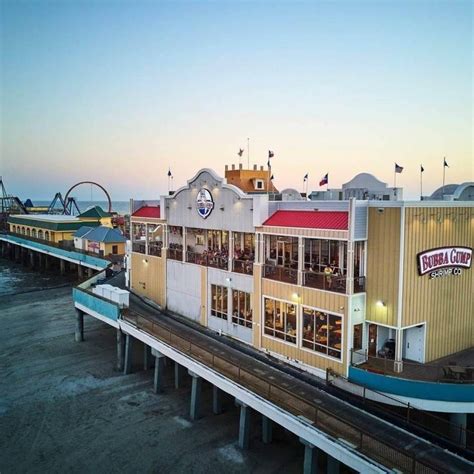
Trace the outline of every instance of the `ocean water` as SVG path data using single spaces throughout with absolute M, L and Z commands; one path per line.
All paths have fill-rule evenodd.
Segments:
M 95 206 L 100 206 L 103 210 L 108 211 L 108 201 L 77 201 L 78 205 L 82 213 L 89 208 Z M 120 215 L 124 215 L 129 214 L 130 201 L 112 201 L 112 210 Z M 36 206 L 49 206 L 52 201 L 37 200 L 39 201 L 33 200 L 33 204 Z

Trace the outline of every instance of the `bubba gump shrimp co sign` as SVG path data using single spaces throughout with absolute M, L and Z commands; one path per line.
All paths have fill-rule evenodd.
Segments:
M 460 275 L 464 269 L 470 269 L 472 261 L 472 248 L 466 247 L 441 247 L 434 249 L 428 250 L 417 254 L 417 258 L 419 275 L 429 274 L 431 278 L 435 278 L 453 275 Z

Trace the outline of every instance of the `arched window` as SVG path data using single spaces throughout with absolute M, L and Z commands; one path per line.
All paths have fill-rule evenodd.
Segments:
M 50 237 L 49 231 L 45 231 L 45 237 L 44 235 L 45 240 L 49 241 Z
M 32 237 L 36 238 L 37 237 L 37 233 L 36 229 L 33 228 L 32 231 Z
M 27 228 L 27 236 L 30 236 L 31 234 L 31 229 L 29 228 Z
M 22 227 L 22 234 L 25 235 L 26 234 L 26 230 L 25 227 Z
M 44 231 L 40 230 L 38 232 L 38 237 L 39 239 L 43 239 L 43 232 Z
M 16 233 L 17 230 L 15 225 L 11 226 L 11 232 Z

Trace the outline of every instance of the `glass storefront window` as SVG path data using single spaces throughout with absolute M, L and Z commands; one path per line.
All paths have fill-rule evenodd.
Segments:
M 283 340 L 292 344 L 296 344 L 297 325 L 296 306 L 293 304 L 275 300 L 266 297 L 264 301 L 265 313 L 264 333 L 268 335 Z
M 303 307 L 302 343 L 302 347 L 334 357 L 341 360 L 342 317 L 325 313 L 307 307 Z
M 232 293 L 232 322 L 239 325 L 250 328 L 252 327 L 252 318 L 251 297 L 250 293 L 245 292 L 237 290 L 233 290 Z
M 227 310 L 228 306 L 227 301 L 227 288 L 223 286 L 217 285 L 211 285 L 211 315 L 222 319 L 227 320 Z

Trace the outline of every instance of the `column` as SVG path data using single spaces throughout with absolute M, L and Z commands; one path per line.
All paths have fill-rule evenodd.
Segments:
M 187 251 L 186 234 L 186 228 L 184 225 L 182 228 L 182 242 L 183 250 L 182 261 L 185 262 L 186 262 Z
M 222 392 L 217 386 L 213 386 L 213 413 L 217 415 L 222 413 Z
M 327 473 L 330 474 L 339 474 L 340 470 L 340 464 L 339 460 L 338 460 L 333 457 L 329 455 L 327 455 Z
M 79 263 L 77 264 L 78 278 L 81 279 L 83 278 L 83 268 L 81 264 Z
M 75 336 L 75 340 L 76 342 L 80 342 L 84 341 L 84 312 L 76 308 L 76 321 Z
M 234 233 L 233 231 L 229 231 L 229 243 L 228 262 L 228 270 L 231 271 L 233 270 L 234 247 Z
M 51 258 L 49 255 L 45 255 L 44 258 L 44 267 L 46 271 L 48 271 L 50 270 Z
M 467 417 L 467 413 L 450 413 L 450 438 L 457 444 L 465 448 L 466 446 L 466 435 Z
M 272 442 L 272 430 L 273 424 L 272 420 L 267 417 L 264 415 L 262 415 L 262 439 L 263 443 L 268 444 Z
M 175 388 L 178 389 L 179 389 L 182 384 L 183 368 L 179 363 L 175 361 L 174 364 L 174 368 Z
M 19 262 L 20 260 L 20 248 L 17 244 L 15 247 L 15 261 Z
M 191 371 L 187 371 L 192 378 L 191 400 L 190 405 L 190 416 L 191 420 L 196 421 L 199 417 L 200 407 L 200 403 L 202 384 L 202 379 L 196 374 Z
M 396 332 L 395 356 L 394 367 L 394 371 L 399 373 L 403 371 L 403 361 L 402 357 L 403 351 L 403 330 L 401 329 L 397 329 Z
M 318 469 L 317 463 L 318 459 L 318 449 L 313 445 L 302 438 L 300 438 L 300 442 L 304 445 L 305 449 L 304 456 L 304 468 L 303 470 L 304 474 L 315 474 Z
M 65 261 L 61 259 L 59 260 L 60 266 L 60 274 L 63 275 L 65 274 Z
M 303 280 L 304 260 L 304 256 L 305 252 L 304 241 L 303 237 L 298 237 L 298 264 L 297 283 L 300 287 L 301 286 L 303 285 Z
M 116 332 L 117 354 L 117 370 L 119 371 L 123 371 L 124 369 L 124 360 L 125 338 L 123 333 L 120 328 L 117 328 Z
M 165 356 L 157 350 L 152 349 L 151 353 L 155 358 L 154 381 L 154 393 L 160 393 L 162 390 L 164 377 L 165 365 Z
M 87 271 L 87 275 L 90 279 L 93 275 L 93 270 L 92 268 L 88 268 Z
M 144 343 L 144 347 L 143 345 L 144 350 L 143 357 L 144 369 L 145 371 L 151 369 L 152 365 L 152 352 L 153 352 L 151 347 Z
M 125 350 L 124 361 L 124 375 L 130 374 L 132 370 L 133 342 L 133 337 L 128 334 L 126 334 Z
M 29 252 L 29 260 L 31 268 L 34 268 L 35 266 L 35 256 L 33 251 L 31 249 Z
M 240 405 L 240 410 L 239 433 L 239 437 L 238 444 L 241 449 L 248 449 L 249 447 L 250 436 L 251 408 L 240 401 L 236 400 L 236 403 Z

